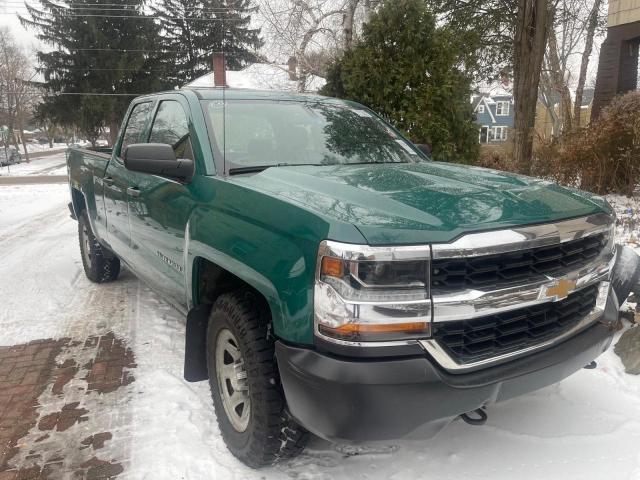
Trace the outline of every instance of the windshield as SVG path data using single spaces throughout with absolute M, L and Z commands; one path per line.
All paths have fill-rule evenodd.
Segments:
M 337 164 L 414 162 L 422 159 L 416 149 L 382 121 L 367 110 L 319 102 L 256 100 L 203 101 L 212 131 L 210 135 L 214 153 L 224 158 L 226 172 L 236 169 L 240 171 L 248 167 L 263 167 L 283 165 L 333 165 Z

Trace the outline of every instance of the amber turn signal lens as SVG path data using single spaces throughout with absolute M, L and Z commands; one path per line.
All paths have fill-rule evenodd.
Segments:
M 337 277 L 339 278 L 343 276 L 343 260 L 337 258 L 329 257 L 323 257 L 322 262 L 321 274 L 326 276 Z
M 364 324 L 350 323 L 342 325 L 338 327 L 329 327 L 325 325 L 319 325 L 319 331 L 324 334 L 333 337 L 348 340 L 362 340 L 360 341 L 392 339 L 388 337 L 407 336 L 417 336 L 420 338 L 430 335 L 430 326 L 428 322 L 408 322 L 406 323 L 376 324 Z

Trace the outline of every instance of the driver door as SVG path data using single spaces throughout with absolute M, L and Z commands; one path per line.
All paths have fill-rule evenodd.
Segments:
M 176 180 L 151 174 L 130 171 L 129 206 L 132 251 L 136 258 L 133 263 L 140 266 L 136 272 L 175 305 L 182 308 L 186 305 L 185 258 L 185 231 L 189 217 L 194 205 L 189 186 Z M 177 158 L 185 158 L 194 159 L 192 147 L 187 103 L 179 96 L 168 96 L 162 98 L 157 105 L 149 133 L 148 143 L 164 143 L 172 146 Z

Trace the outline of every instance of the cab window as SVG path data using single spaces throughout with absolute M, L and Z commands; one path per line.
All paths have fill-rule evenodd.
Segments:
M 191 146 L 189 130 L 187 117 L 183 108 L 179 102 L 175 101 L 162 101 L 159 106 L 152 127 L 149 139 L 149 143 L 162 143 L 171 145 L 176 155 L 176 158 L 182 158 L 193 159 L 193 154 Z
M 120 157 L 122 155 L 128 145 L 142 142 L 141 137 L 149 114 L 151 109 L 151 102 L 145 102 L 134 105 L 126 125 L 123 136 L 120 152 Z

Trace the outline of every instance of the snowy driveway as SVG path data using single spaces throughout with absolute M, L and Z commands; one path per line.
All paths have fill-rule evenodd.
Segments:
M 624 374 L 619 360 L 611 351 L 601 356 L 597 370 L 583 370 L 558 385 L 488 408 L 489 421 L 484 427 L 471 427 L 457 420 L 432 440 L 417 442 L 398 442 L 395 446 L 357 455 L 349 450 L 334 447 L 316 438 L 300 458 L 258 472 L 246 468 L 227 452 L 218 432 L 206 382 L 190 384 L 181 379 L 185 320 L 126 271 L 115 284 L 93 285 L 83 275 L 77 243 L 76 223 L 68 217 L 68 188 L 64 185 L 0 186 L 0 279 L 2 308 L 0 312 L 0 346 L 16 345 L 39 339 L 70 339 L 56 359 L 60 369 L 70 360 L 88 372 L 84 380 L 78 377 L 62 387 L 66 397 L 74 395 L 73 388 L 85 388 L 96 361 L 85 359 L 87 339 L 108 337 L 132 352 L 136 366 L 127 365 L 134 380 L 113 392 L 87 392 L 72 404 L 83 420 L 61 432 L 52 432 L 71 450 L 73 441 L 110 430 L 100 454 L 122 464 L 125 470 L 116 478 L 186 480 L 205 479 L 470 479 L 640 479 L 640 378 Z M 20 451 L 8 464 L 14 468 L 30 466 L 29 454 L 39 433 L 34 427 L 18 444 Z M 38 424 L 42 425 L 52 413 L 50 388 L 39 397 Z

